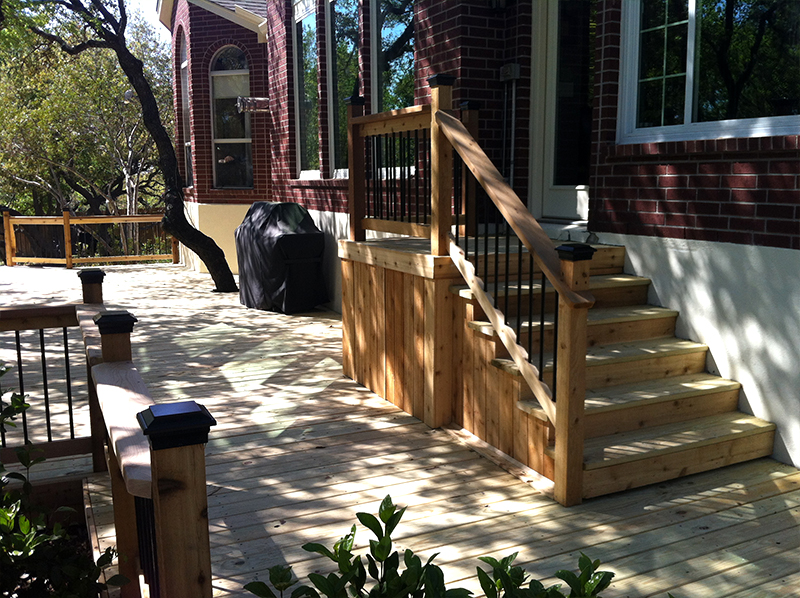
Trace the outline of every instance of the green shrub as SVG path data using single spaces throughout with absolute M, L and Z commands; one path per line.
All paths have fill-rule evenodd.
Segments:
M 49 513 L 31 503 L 30 469 L 45 459 L 35 456 L 29 447 L 16 449 L 18 460 L 25 468 L 25 473 L 8 472 L 0 462 L 0 596 L 18 598 L 51 596 L 65 598 L 82 598 L 95 595 L 107 585 L 98 583 L 102 569 L 111 563 L 116 554 L 111 547 L 95 562 L 80 541 L 70 534 L 62 524 L 52 520 L 55 515 L 73 510 L 64 507 Z M 0 398 L 0 428 L 4 431 L 9 427 L 15 427 L 14 419 L 28 408 L 23 396 L 11 392 L 7 402 Z M 108 585 L 121 585 L 128 581 L 121 576 L 116 576 L 108 580 Z M 12 479 L 22 483 L 19 489 L 8 488 Z M 0 363 L 0 377 L 10 369 Z
M 336 565 L 336 571 L 325 576 L 315 573 L 308 574 L 312 586 L 300 585 L 290 592 L 290 598 L 320 598 L 320 594 L 328 598 L 466 598 L 473 593 L 463 588 L 446 589 L 443 574 L 440 568 L 433 564 L 436 554 L 430 557 L 425 564 L 409 549 L 402 556 L 393 547 L 391 536 L 405 512 L 405 508 L 398 510 L 388 495 L 380 505 L 377 517 L 367 513 L 357 513 L 357 519 L 375 535 L 369 542 L 369 550 L 363 557 L 352 553 L 356 531 L 356 525 L 330 549 L 318 543 L 304 544 L 304 550 L 325 556 Z M 609 587 L 614 573 L 598 570 L 600 562 L 581 554 L 578 573 L 566 570 L 559 570 L 554 576 L 565 582 L 568 595 L 562 593 L 562 583 L 547 587 L 537 580 L 528 580 L 528 575 L 521 567 L 513 565 L 517 552 L 499 560 L 488 556 L 479 559 L 491 567 L 490 572 L 477 568 L 479 582 L 487 598 L 601 598 L 600 593 Z M 277 594 L 263 581 L 254 581 L 243 587 L 260 598 L 284 598 L 287 591 L 298 583 L 289 566 L 278 565 L 269 569 L 269 581 Z

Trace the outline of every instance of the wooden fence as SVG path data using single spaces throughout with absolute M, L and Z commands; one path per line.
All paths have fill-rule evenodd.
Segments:
M 157 261 L 171 261 L 176 264 L 180 261 L 178 240 L 171 238 L 171 252 L 162 254 L 114 255 L 80 257 L 74 255 L 72 234 L 73 226 L 102 225 L 159 223 L 164 215 L 158 214 L 149 214 L 122 216 L 72 216 L 68 211 L 64 211 L 61 216 L 13 216 L 6 210 L 3 214 L 4 226 L 6 265 L 11 266 L 19 264 L 50 264 L 63 265 L 69 269 L 78 264 L 107 263 L 123 263 Z M 63 229 L 63 257 L 17 256 L 17 227 L 33 225 L 58 226 Z

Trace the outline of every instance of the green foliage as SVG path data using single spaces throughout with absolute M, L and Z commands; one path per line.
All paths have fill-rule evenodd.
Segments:
M 108 548 L 95 563 L 59 521 L 50 521 L 54 516 L 74 511 L 63 507 L 52 513 L 46 513 L 31 503 L 30 469 L 44 460 L 28 447 L 16 450 L 19 461 L 26 469 L 25 473 L 7 472 L 0 462 L 0 550 L 0 596 L 12 596 L 16 598 L 36 598 L 47 596 L 66 598 L 80 598 L 97 594 L 98 590 L 107 587 L 97 581 L 104 567 L 108 566 L 117 555 L 113 548 Z M 11 392 L 9 402 L 0 399 L 0 428 L 15 427 L 14 419 L 28 408 L 23 396 Z M 108 585 L 121 585 L 128 582 L 123 576 L 115 576 L 108 580 Z M 21 490 L 6 489 L 12 480 L 22 482 Z M 0 364 L 0 377 L 10 370 L 5 364 Z
M 259 598 L 380 598 L 467 598 L 473 593 L 463 588 L 446 589 L 442 569 L 433 564 L 436 553 L 423 564 L 420 558 L 407 548 L 402 555 L 402 562 L 405 569 L 401 571 L 400 554 L 392 551 L 393 543 L 391 537 L 406 509 L 398 509 L 388 494 L 380 504 L 377 516 L 366 513 L 357 513 L 357 520 L 372 532 L 376 539 L 369 539 L 369 552 L 363 556 L 352 554 L 357 527 L 353 525 L 349 532 L 330 548 L 318 543 L 308 543 L 303 546 L 304 550 L 324 556 L 336 565 L 337 571 L 324 576 L 317 573 L 308 574 L 312 586 L 298 585 L 287 597 L 286 592 L 299 582 L 293 578 L 291 566 L 276 565 L 268 570 L 271 587 L 265 581 L 252 581 L 243 588 Z M 477 567 L 478 579 L 486 598 L 601 598 L 600 593 L 608 588 L 614 576 L 612 572 L 598 570 L 601 563 L 581 553 L 578 563 L 579 571 L 559 570 L 554 576 L 566 583 L 569 594 L 562 593 L 562 583 L 547 587 L 537 580 L 530 580 L 526 570 L 513 564 L 518 552 L 499 559 L 481 556 L 479 560 L 492 567 L 489 572 Z

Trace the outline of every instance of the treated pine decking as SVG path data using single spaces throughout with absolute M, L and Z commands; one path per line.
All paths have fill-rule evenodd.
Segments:
M 302 579 L 310 571 L 330 572 L 329 564 L 301 550 L 303 542 L 320 541 L 329 545 L 348 530 L 357 511 L 373 512 L 387 492 L 408 510 L 396 533 L 398 549 L 411 548 L 426 557 L 436 553 L 449 584 L 480 591 L 474 574 L 478 556 L 520 552 L 518 560 L 534 577 L 544 579 L 560 568 L 574 568 L 580 551 L 601 559 L 617 576 L 605 597 L 665 596 L 669 590 L 676 598 L 796 596 L 800 582 L 800 471 L 766 459 L 593 500 L 567 510 L 457 441 L 448 433 L 431 429 L 341 375 L 341 326 L 337 315 L 326 313 L 290 317 L 242 308 L 236 296 L 211 293 L 210 278 L 173 266 L 108 266 L 104 292 L 107 304 L 127 308 L 140 319 L 133 333 L 134 357 L 156 401 L 193 399 L 205 404 L 220 423 L 212 431 L 206 454 L 214 586 L 217 596 L 236 594 L 247 581 L 265 577 L 267 566 L 288 562 Z M 62 269 L 0 268 L 0 304 L 73 301 L 81 295 L 76 274 Z M 114 542 L 107 478 L 98 474 L 88 479 L 89 514 L 101 545 Z M 371 533 L 360 527 L 356 540 L 362 551 Z

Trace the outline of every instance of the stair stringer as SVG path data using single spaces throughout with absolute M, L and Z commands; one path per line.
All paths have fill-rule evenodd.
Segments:
M 478 303 L 485 313 L 498 337 L 501 341 L 536 399 L 541 406 L 549 421 L 554 425 L 556 420 L 556 407 L 552 397 L 552 392 L 539 378 L 539 370 L 528 361 L 528 352 L 518 344 L 516 334 L 513 329 L 504 324 L 504 315 L 495 307 L 493 299 L 485 292 L 483 281 L 477 276 L 474 265 L 466 259 L 465 253 L 456 243 L 451 240 L 449 253 L 452 260 L 466 282 Z

